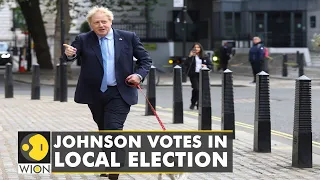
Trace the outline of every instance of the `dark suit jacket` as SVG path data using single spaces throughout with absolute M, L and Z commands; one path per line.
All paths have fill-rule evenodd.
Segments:
M 228 61 L 229 59 L 230 61 L 231 49 L 230 47 L 222 46 L 220 49 L 220 58 L 222 63 L 227 63 Z
M 193 57 L 188 57 L 185 63 L 183 64 L 185 64 L 186 72 L 189 77 L 194 75 L 195 73 L 196 75 L 195 69 L 196 65 L 195 56 L 191 56 Z M 208 56 L 204 56 L 202 59 L 200 58 L 202 60 L 202 64 L 203 64 L 207 65 L 207 69 L 208 67 L 211 71 L 212 69 L 212 63 L 209 57 Z
M 152 61 L 148 53 L 144 48 L 139 39 L 135 33 L 121 30 L 113 29 L 114 31 L 115 66 L 115 74 L 117 83 L 117 87 L 123 99 L 130 105 L 136 104 L 138 100 L 138 94 L 137 89 L 126 85 L 125 80 L 128 76 L 135 73 L 140 74 L 144 78 L 148 73 L 152 63 Z M 103 62 L 98 37 L 92 30 L 91 32 L 84 33 L 77 36 L 71 45 L 77 49 L 77 54 L 75 58 L 69 59 L 65 56 L 68 61 L 73 61 L 79 57 L 81 60 L 81 70 L 75 92 L 75 96 L 74 98 L 75 102 L 83 104 L 91 104 L 99 100 L 100 88 L 103 76 Z M 134 69 L 133 55 L 137 60 L 137 68 Z

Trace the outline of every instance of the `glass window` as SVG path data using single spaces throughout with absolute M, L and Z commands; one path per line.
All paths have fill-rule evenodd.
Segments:
M 0 45 L 0 51 L 8 51 L 8 44 L 4 43 L 1 42 Z
M 262 13 L 257 13 L 256 16 L 256 32 L 264 32 L 264 14 Z
M 228 36 L 232 36 L 233 32 L 233 21 L 232 14 L 234 13 L 230 12 L 226 12 L 225 15 L 225 35 Z
M 241 16 L 240 12 L 236 12 L 235 15 L 235 25 L 234 29 L 235 27 L 235 32 L 238 34 L 242 33 L 241 32 Z
M 311 16 L 310 19 L 310 27 L 312 28 L 316 28 L 316 16 Z

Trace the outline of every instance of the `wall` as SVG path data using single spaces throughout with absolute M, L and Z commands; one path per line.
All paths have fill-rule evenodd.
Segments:
M 150 20 L 155 21 L 170 21 L 172 19 L 172 15 L 171 11 L 174 9 L 178 9 L 177 8 L 173 8 L 173 0 L 160 0 L 158 1 L 162 4 L 155 5 L 153 8 L 153 10 L 149 10 L 149 12 Z
M 167 72 L 173 69 L 171 67 L 166 67 L 162 65 L 169 65 L 168 62 L 170 56 L 173 56 L 174 53 L 173 53 L 175 49 L 174 48 L 173 42 L 165 42 L 161 43 L 157 42 L 150 42 L 146 43 L 143 44 L 147 44 L 156 45 L 156 49 L 154 50 L 147 50 L 152 58 L 153 64 L 155 67 L 163 71 Z
M 248 7 L 247 7 L 249 11 L 290 11 L 301 10 L 305 10 L 307 9 L 308 1 L 310 0 L 248 0 Z
M 307 43 L 309 48 L 312 49 L 312 45 L 311 40 L 313 36 L 315 33 L 319 34 L 320 32 L 319 30 L 320 26 L 320 1 L 318 0 L 309 0 L 307 15 Z M 315 16 L 316 18 L 316 26 L 315 28 L 311 28 L 310 19 L 311 16 Z
M 13 28 L 12 16 L 12 12 L 11 8 L 15 8 L 16 7 L 15 3 L 4 3 L 4 4 L 0 6 L 0 41 L 4 41 L 9 43 L 9 45 L 14 45 L 14 36 L 15 38 L 14 32 L 11 31 L 12 26 Z M 18 46 L 22 46 L 25 42 L 25 36 L 21 31 L 17 29 L 15 33 L 17 37 L 17 44 Z
M 219 24 L 219 30 L 215 28 L 214 35 L 219 36 L 223 31 L 224 27 L 224 23 L 221 12 L 240 11 L 242 12 L 241 17 L 242 15 L 242 29 L 242 33 L 247 33 L 251 32 L 252 22 L 252 18 L 249 12 L 260 11 L 302 11 L 307 12 L 305 19 L 307 23 L 306 25 L 307 37 L 307 44 L 310 48 L 310 40 L 314 33 L 320 33 L 318 29 L 320 25 L 320 0 L 214 0 L 213 6 L 213 10 L 214 18 L 213 24 Z M 310 15 L 316 15 L 317 24 L 317 28 L 310 28 Z

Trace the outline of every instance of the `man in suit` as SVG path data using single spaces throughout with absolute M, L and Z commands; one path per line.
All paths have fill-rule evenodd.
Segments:
M 228 42 L 225 42 L 221 48 L 220 49 L 220 62 L 222 70 L 225 71 L 228 67 L 228 63 L 230 59 L 231 52 L 231 48 L 228 46 Z
M 64 44 L 65 48 L 65 54 L 68 61 L 73 61 L 80 57 L 81 61 L 81 69 L 74 97 L 75 102 L 82 104 L 88 104 L 95 122 L 100 130 L 122 130 L 131 106 L 137 103 L 138 97 L 137 89 L 128 85 L 129 83 L 134 84 L 139 84 L 145 77 L 148 73 L 152 63 L 152 61 L 148 53 L 144 48 L 139 39 L 135 33 L 112 28 L 113 14 L 109 9 L 101 7 L 95 7 L 88 12 L 87 19 L 92 31 L 78 35 L 71 45 Z M 118 180 L 118 174 L 111 174 L 107 175 L 103 174 L 100 176 L 108 176 L 112 180 Z M 133 60 L 134 56 L 137 60 L 137 67 L 134 67 Z

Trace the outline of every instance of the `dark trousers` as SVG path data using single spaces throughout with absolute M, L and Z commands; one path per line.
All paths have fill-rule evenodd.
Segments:
M 220 62 L 222 70 L 225 71 L 227 68 L 228 70 L 228 60 L 224 59 L 221 59 L 221 64 Z
M 124 101 L 121 96 L 116 86 L 114 87 L 108 87 L 107 91 L 103 93 L 101 92 L 98 96 L 93 104 L 88 105 L 91 111 L 94 121 L 97 123 L 99 130 L 122 130 L 131 106 Z
M 261 71 L 261 63 L 258 61 L 255 61 L 251 62 L 251 64 L 253 75 L 254 80 L 252 81 L 256 82 L 256 74 L 260 73 Z
M 268 59 L 264 58 L 263 61 L 260 62 L 261 71 L 263 71 L 267 73 L 269 73 L 268 70 Z
M 96 99 L 94 103 L 88 105 L 91 111 L 94 120 L 97 124 L 99 130 L 122 130 L 131 106 L 124 101 L 121 96 L 117 88 L 118 87 L 108 87 L 108 89 L 105 93 L 100 92 Z M 123 165 L 125 157 L 125 153 L 123 149 L 114 149 L 116 148 L 106 149 L 105 148 L 101 150 L 105 152 L 110 158 L 110 152 L 116 152 L 118 161 Z M 109 178 L 113 180 L 118 179 L 119 174 L 109 174 Z M 114 169 L 106 168 L 105 171 L 113 171 L 117 171 Z M 103 132 L 100 134 L 106 135 L 108 134 Z M 111 133 L 115 136 L 118 134 Z
M 194 105 L 196 105 L 198 103 L 199 95 L 199 73 L 194 73 L 190 76 L 189 76 L 192 88 L 191 104 Z

